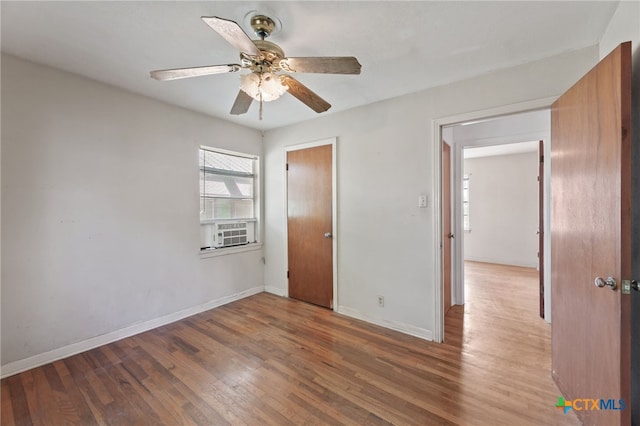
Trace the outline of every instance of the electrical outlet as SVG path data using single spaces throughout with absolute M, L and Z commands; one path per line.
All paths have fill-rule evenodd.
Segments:
M 384 297 L 380 295 L 377 296 L 378 306 L 380 307 L 384 307 Z

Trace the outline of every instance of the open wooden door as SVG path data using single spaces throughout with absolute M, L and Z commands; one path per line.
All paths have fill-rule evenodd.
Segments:
M 443 249 L 442 255 L 443 257 L 443 311 L 445 315 L 451 307 L 451 239 L 453 236 L 451 229 L 451 148 L 444 140 L 442 143 L 442 209 Z
M 631 271 L 631 44 L 623 43 L 604 59 L 552 105 L 551 173 L 552 197 L 551 237 L 552 311 L 552 374 L 565 399 L 585 425 L 630 425 L 630 296 L 621 291 L 622 280 L 629 280 Z
M 332 238 L 333 190 L 332 154 L 333 146 L 331 144 L 287 152 L 287 216 L 289 296 L 293 298 L 328 308 L 333 308 L 333 242 Z
M 538 240 L 539 248 L 538 252 L 539 266 L 539 314 L 542 319 L 545 319 L 544 289 L 544 142 L 540 139 L 538 148 L 539 158 L 538 181 L 538 233 Z

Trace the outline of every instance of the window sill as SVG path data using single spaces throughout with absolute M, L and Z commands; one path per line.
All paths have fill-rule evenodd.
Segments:
M 257 222 L 257 218 L 235 218 L 231 219 L 210 219 L 200 220 L 200 225 L 210 225 L 222 222 Z
M 213 249 L 200 250 L 200 258 L 202 259 L 227 255 L 245 252 L 258 250 L 262 249 L 262 243 L 251 243 L 246 245 L 233 247 Z

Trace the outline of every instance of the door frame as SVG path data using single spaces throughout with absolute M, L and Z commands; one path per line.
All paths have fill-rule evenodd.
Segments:
M 286 170 L 287 152 L 294 151 L 328 145 L 332 145 L 332 248 L 333 288 L 333 311 L 338 312 L 339 303 L 338 294 L 338 276 L 337 271 L 338 249 L 338 238 L 339 238 L 337 214 L 337 138 L 333 137 L 325 139 L 304 143 L 285 146 L 283 152 L 283 163 L 282 172 L 284 176 L 284 215 L 283 238 L 285 242 L 284 247 L 284 272 L 288 271 L 288 214 L 288 175 Z M 284 296 L 289 298 L 289 280 L 285 277 L 287 285 L 285 287 Z
M 444 290 L 442 246 L 442 218 L 440 213 L 442 209 L 442 185 L 441 172 L 443 127 L 449 126 L 466 122 L 496 118 L 503 116 L 549 108 L 558 97 L 548 97 L 534 100 L 440 118 L 432 120 L 433 147 L 432 156 L 433 160 L 432 167 L 433 172 L 432 177 L 434 184 L 433 198 L 434 202 L 433 241 L 433 251 L 435 255 L 435 266 L 432 277 L 434 283 L 433 292 L 433 321 L 434 325 L 433 340 L 437 342 L 443 342 L 444 336 L 444 320 L 443 297 Z M 453 176 L 452 185 L 455 189 L 452 197 L 454 216 L 453 231 L 454 235 L 463 235 L 462 224 L 462 208 L 460 187 L 462 180 L 462 151 L 464 147 L 453 143 L 454 149 L 453 155 L 454 163 L 452 168 Z M 452 269 L 452 301 L 457 304 L 464 303 L 464 281 L 463 238 L 458 238 L 453 240 Z M 494 145 L 502 143 L 515 143 L 519 140 L 494 138 L 487 145 Z M 538 133 L 532 140 L 531 135 L 519 135 L 528 137 L 521 142 L 542 139 L 548 141 L 548 136 L 541 138 Z M 549 250 L 545 250 L 545 260 L 546 270 L 550 270 Z M 549 176 L 550 170 L 550 162 L 545 162 L 545 178 L 550 182 Z M 545 246 L 550 243 L 550 232 L 545 237 Z M 550 284 L 550 277 L 545 277 L 546 291 Z M 545 303 L 549 308 L 551 304 L 545 292 Z M 545 142 L 545 156 L 550 148 L 550 144 Z M 548 203 L 550 192 L 546 192 L 544 200 Z M 550 312 L 546 321 L 551 322 Z M 472 146 L 482 146 L 476 144 Z
M 444 139 L 440 142 L 443 161 L 441 163 L 443 167 L 442 182 L 443 187 L 442 196 L 443 201 L 441 215 L 443 222 L 448 221 L 449 229 L 447 235 L 443 237 L 443 247 L 442 251 L 443 259 L 443 302 L 447 301 L 444 296 L 447 295 L 448 297 L 449 306 L 443 303 L 443 314 L 445 316 L 451 307 L 453 300 L 453 288 L 451 272 L 452 272 L 452 247 L 454 232 L 452 216 L 453 210 L 453 181 L 452 177 L 453 173 L 452 166 L 452 145 L 446 142 Z M 445 280 L 446 274 L 444 270 L 447 260 L 450 267 L 448 282 Z M 448 165 L 444 160 L 444 147 L 448 146 Z M 445 181 L 449 190 L 448 197 L 445 193 Z M 447 231 L 443 225 L 442 235 Z M 445 169 L 448 173 L 444 173 Z M 446 165 L 446 170 L 444 167 Z
M 546 188 L 547 182 L 547 177 L 545 161 L 550 161 L 550 155 L 546 155 L 546 146 L 550 144 L 550 134 L 546 144 L 544 139 L 539 140 L 537 153 L 538 157 L 538 241 L 539 249 L 538 253 L 539 265 L 539 295 L 539 314 L 542 319 L 547 319 L 546 309 L 548 309 L 545 301 L 546 293 L 546 285 L 545 254 L 547 251 L 545 244 L 546 227 L 550 217 L 547 217 L 547 206 L 550 211 L 550 200 L 547 199 L 549 192 Z

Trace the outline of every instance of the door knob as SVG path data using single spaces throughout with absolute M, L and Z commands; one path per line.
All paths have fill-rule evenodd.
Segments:
M 330 239 L 328 238 L 332 238 L 332 234 L 330 232 L 326 232 L 324 235 L 324 237 Z
M 453 239 L 454 238 L 454 234 L 450 233 L 446 236 L 450 239 Z
M 596 277 L 594 281 L 594 282 L 596 286 L 601 288 L 607 286 L 612 290 L 615 290 L 617 286 L 617 283 L 615 279 L 611 277 L 608 277 L 605 281 L 604 279 L 600 277 Z

